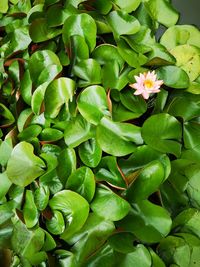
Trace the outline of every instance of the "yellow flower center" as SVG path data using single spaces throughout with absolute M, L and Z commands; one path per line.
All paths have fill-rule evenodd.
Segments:
M 155 83 L 151 80 L 145 80 L 144 82 L 144 86 L 148 89 L 152 88 L 154 84 Z

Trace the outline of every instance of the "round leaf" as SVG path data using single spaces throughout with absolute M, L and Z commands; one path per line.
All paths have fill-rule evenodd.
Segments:
M 102 151 L 95 138 L 92 138 L 85 142 L 80 145 L 78 149 L 79 156 L 82 162 L 86 165 L 93 168 L 97 166 L 99 163 L 101 159 L 102 153 Z
M 37 18 L 39 19 L 35 19 L 30 26 L 29 31 L 30 36 L 33 42 L 37 43 L 46 41 L 51 39 L 61 34 L 63 32 L 59 29 L 57 29 L 49 27 L 46 19 L 44 18 Z
M 46 167 L 43 161 L 33 153 L 33 146 L 30 144 L 24 141 L 17 144 L 14 148 L 11 154 L 11 156 L 8 162 L 7 168 L 6 170 L 8 178 L 15 184 L 25 187 L 33 181 L 38 177 L 44 173 L 44 168 Z
M 34 193 L 34 201 L 36 206 L 38 210 L 42 211 L 43 210 L 47 207 L 49 199 L 49 193 L 50 195 L 49 188 L 45 186 L 40 186 L 39 189 L 38 187 Z
M 130 207 L 129 203 L 106 187 L 104 186 L 98 188 L 97 187 L 94 199 L 91 204 L 91 208 L 93 212 L 101 216 L 107 220 L 116 221 L 120 220 L 125 217 L 128 213 L 130 209 Z
M 181 145 L 179 141 L 181 138 L 182 133 L 181 124 L 172 116 L 171 115 L 162 113 L 164 114 L 157 114 L 150 117 L 144 122 L 142 129 L 142 136 L 146 144 L 147 144 L 154 149 L 164 153 L 170 153 L 178 157 L 180 155 Z
M 31 190 L 26 190 L 25 203 L 23 209 L 23 214 L 24 218 L 27 228 L 31 228 L 35 226 L 38 221 L 39 214 L 38 213 L 37 208 L 35 204 L 33 194 Z
M 177 23 L 179 16 L 178 12 L 174 9 L 170 2 L 161 0 L 153 0 L 145 2 L 145 6 L 147 7 L 148 11 L 153 19 L 157 21 L 167 27 L 173 26 L 173 25 Z
M 58 235 L 62 234 L 64 232 L 65 228 L 65 223 L 62 213 L 59 211 L 55 210 L 52 218 L 51 219 L 46 221 L 46 226 L 48 230 L 51 234 Z
M 66 241 L 82 228 L 88 216 L 89 212 L 89 205 L 87 201 L 81 196 L 75 192 L 68 190 L 64 190 L 55 194 L 51 200 L 49 202 L 49 206 L 50 206 L 52 210 L 56 210 L 61 211 L 68 225 L 63 233 L 62 232 L 61 238 L 65 240 Z
M 76 63 L 76 64 L 73 69 L 74 74 L 81 79 L 78 81 L 79 87 L 84 87 L 95 84 L 100 84 L 101 82 L 101 68 L 99 64 L 96 60 L 92 59 L 85 59 Z
M 59 140 L 63 137 L 63 133 L 59 130 L 50 128 L 46 128 L 41 131 L 43 132 L 41 132 L 39 137 L 41 141 L 55 141 Z
M 82 116 L 88 121 L 96 125 L 98 124 L 104 115 L 109 115 L 107 99 L 105 91 L 103 87 L 99 86 L 91 86 L 87 88 L 80 94 L 80 95 L 78 99 L 78 104 L 77 102 L 78 109 Z
M 159 187 L 164 180 L 165 178 L 165 174 L 164 169 L 162 163 L 157 160 L 156 160 L 150 163 L 141 171 L 136 179 L 130 186 L 127 190 L 126 192 L 126 196 L 129 201 L 129 202 L 133 203 L 138 201 L 141 200 L 147 199 L 151 194 L 158 190 Z
M 140 132 L 140 128 L 131 124 L 114 122 L 109 119 L 105 117 L 103 117 L 99 125 L 97 127 L 97 140 L 102 150 L 112 155 L 117 156 L 123 156 L 129 154 L 135 150 L 136 148 L 136 144 L 139 144 L 138 145 L 143 143 Z
M 86 199 L 89 203 L 91 201 L 94 195 L 95 191 L 95 182 L 94 175 L 90 168 L 86 167 L 81 167 L 71 174 L 67 180 L 66 184 L 66 188 L 76 192 Z
M 45 50 L 41 51 L 36 51 L 30 58 L 29 63 L 29 67 L 31 78 L 33 82 L 36 86 L 38 86 L 43 83 L 52 81 L 61 71 L 62 69 L 59 59 L 56 54 L 49 50 Z M 35 65 L 36 66 L 38 67 L 36 69 Z
M 163 208 L 157 205 L 153 204 L 147 200 L 145 200 L 133 205 L 133 207 L 128 215 L 123 220 L 118 223 L 118 226 L 123 228 L 133 233 L 136 237 L 144 242 L 153 243 L 158 242 L 169 233 L 171 229 L 172 221 L 168 212 Z
M 95 177 L 97 181 L 105 181 L 110 185 L 117 188 L 118 189 L 125 189 L 127 186 L 127 182 L 124 177 L 123 174 L 117 164 L 117 160 L 115 157 L 111 156 L 107 156 L 103 158 L 102 159 L 100 163 L 96 169 Z
M 190 81 L 188 76 L 186 72 L 182 69 L 178 67 L 174 66 L 163 66 L 165 67 L 158 68 L 156 71 L 158 78 L 159 79 L 163 80 L 165 85 L 166 85 L 173 88 L 180 89 L 189 87 Z
M 163 45 L 169 50 L 170 50 L 179 45 L 189 44 L 192 45 L 199 47 L 200 47 L 200 34 L 199 29 L 192 25 L 176 25 L 167 29 L 162 36 L 160 41 L 162 45 Z M 170 39 L 170 43 L 169 41 Z
M 75 15 L 72 15 L 66 19 L 63 28 L 63 39 L 65 44 L 68 44 L 70 40 L 70 37 L 74 35 L 79 35 L 85 38 L 85 40 L 91 52 L 93 50 L 96 44 L 96 26 L 95 22 L 91 16 L 85 13 L 81 14 Z
M 134 34 L 139 31 L 140 27 L 140 23 L 139 22 L 134 16 L 130 15 L 124 11 L 113 11 L 107 16 L 107 20 L 109 24 L 113 30 L 117 35 L 129 35 Z
M 45 110 L 45 117 L 48 118 L 55 118 L 58 114 L 62 106 L 65 104 L 67 105 L 69 100 L 72 101 L 72 99 L 75 89 L 75 82 L 71 79 L 62 77 L 55 80 L 50 83 L 45 92 L 44 98 Z
M 190 45 L 179 45 L 171 50 L 170 52 L 176 59 L 176 65 L 182 68 L 188 75 L 190 79 L 190 81 L 194 81 L 200 74 L 200 48 Z
M 65 143 L 70 147 L 73 148 L 77 146 L 91 138 L 93 135 L 92 131 L 91 124 L 86 121 L 83 117 L 79 115 L 77 117 L 66 123 L 66 126 L 64 134 Z

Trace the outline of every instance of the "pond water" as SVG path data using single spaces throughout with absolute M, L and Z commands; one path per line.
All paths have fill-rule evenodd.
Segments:
M 172 0 L 173 5 L 176 9 L 181 14 L 178 25 L 179 24 L 192 24 L 198 26 L 200 29 L 200 15 L 199 17 L 200 9 L 200 0 Z

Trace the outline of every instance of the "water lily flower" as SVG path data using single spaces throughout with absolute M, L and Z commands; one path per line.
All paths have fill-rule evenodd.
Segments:
M 134 95 L 142 95 L 144 99 L 148 99 L 151 93 L 156 93 L 160 92 L 160 87 L 163 83 L 163 80 L 157 80 L 157 76 L 155 73 L 155 71 L 150 72 L 149 70 L 147 73 L 140 73 L 139 76 L 134 76 L 136 83 L 128 85 L 131 87 L 135 89 Z

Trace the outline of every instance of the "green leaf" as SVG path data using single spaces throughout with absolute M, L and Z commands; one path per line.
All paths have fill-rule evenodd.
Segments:
M 148 164 L 155 160 L 159 160 L 163 155 L 162 153 L 157 151 L 146 145 L 145 145 L 137 147 L 137 148 L 131 156 L 127 159 L 120 159 L 119 164 L 119 165 L 123 172 L 127 177 L 139 169 L 143 168 Z
M 174 266 L 179 266 L 186 267 L 191 266 L 190 263 L 190 250 L 189 246 L 182 238 L 174 236 L 168 236 L 160 242 L 158 249 L 158 253 L 165 262 L 168 265 L 173 263 L 178 264 Z
M 192 45 L 199 47 L 200 47 L 199 42 L 200 44 L 200 34 L 199 29 L 192 25 L 175 25 L 166 30 L 162 36 L 160 40 L 161 44 L 165 46 L 169 51 L 179 45 L 189 44 Z M 169 41 L 170 39 L 170 43 Z
M 113 121 L 120 122 L 131 120 L 139 117 L 139 114 L 137 113 L 135 113 L 126 108 L 122 103 L 118 102 L 114 102 L 113 100 L 112 105 L 112 115 Z
M 3 166 L 5 166 L 7 163 L 10 157 L 13 147 L 12 140 L 11 138 L 9 138 L 5 139 L 1 144 L 0 142 L 0 164 Z M 1 189 L 1 185 L 0 187 Z
M 195 235 L 199 238 L 200 238 L 200 230 L 198 224 L 200 216 L 200 211 L 194 208 L 189 208 L 184 210 L 175 217 L 173 221 L 172 229 L 179 229 L 179 232 L 190 233 L 194 234 Z
M 108 0 L 98 0 L 100 1 L 95 1 L 93 5 L 94 5 L 94 6 L 98 11 L 100 14 L 105 15 L 112 9 L 112 3 Z
M 44 83 L 45 82 L 50 82 L 62 71 L 62 67 L 60 63 L 59 59 L 56 54 L 49 50 L 44 50 L 42 51 L 36 51 L 30 58 L 29 63 L 29 67 L 31 78 L 34 84 L 34 85 L 39 86 L 39 85 Z M 36 69 L 35 65 L 36 66 L 38 67 Z
M 132 233 L 120 232 L 118 233 L 116 233 L 109 237 L 108 242 L 109 244 L 115 251 L 126 254 L 127 253 L 133 252 L 134 248 L 133 243 L 135 241 L 135 237 Z
M 153 44 L 155 45 L 151 46 L 152 50 L 147 54 L 148 56 L 148 63 L 147 61 L 146 65 L 151 66 L 162 66 L 174 64 L 176 63 L 176 59 L 167 51 L 165 47 L 160 44 Z
M 13 53 L 17 52 L 22 51 L 28 48 L 29 44 L 31 43 L 31 39 L 28 32 L 28 27 L 26 26 L 23 27 L 22 24 L 20 28 L 16 27 L 15 28 L 10 31 L 12 31 L 9 35 L 10 38 L 8 39 L 6 45 L 8 45 L 8 46 L 5 52 L 5 56 L 8 57 L 12 55 Z
M 118 63 L 117 64 L 119 65 L 119 69 L 121 70 L 124 64 L 124 61 L 120 55 L 118 51 L 116 46 L 108 44 L 102 44 L 98 46 L 97 46 L 93 52 L 92 55 L 93 58 L 98 61 L 100 65 L 106 65 L 110 60 L 113 64 L 113 61 Z
M 45 92 L 44 98 L 45 112 L 45 117 L 48 118 L 55 118 L 58 114 L 62 106 L 65 104 L 67 110 L 68 101 L 72 101 L 72 99 L 75 89 L 75 82 L 71 79 L 62 77 L 55 80 L 50 83 Z
M 182 93 L 174 96 L 173 101 L 169 103 L 169 104 L 166 108 L 166 112 L 170 113 L 169 114 L 174 116 L 183 118 L 184 121 L 188 121 L 194 118 L 199 116 L 200 112 L 199 113 L 200 100 L 200 96 L 198 95 L 193 95 L 189 93 Z
M 64 134 L 65 143 L 71 148 L 73 148 L 79 145 L 84 142 L 93 137 L 92 128 L 90 123 L 85 120 L 82 116 L 79 115 L 75 118 L 66 123 L 66 126 Z
M 18 255 L 26 261 L 28 260 L 29 264 L 29 265 L 26 266 L 37 265 L 48 258 L 44 251 L 40 251 L 44 243 L 44 233 L 42 229 L 38 228 L 32 231 L 28 230 L 25 225 L 18 218 L 14 218 L 14 228 L 11 240 L 12 244 L 12 248 L 17 254 Z
M 21 132 L 22 132 L 26 125 L 27 121 L 31 120 L 29 119 L 32 118 L 33 114 L 31 109 L 29 108 L 26 109 L 24 109 L 20 114 L 18 118 L 17 123 L 18 131 Z
M 100 147 L 95 138 L 93 138 L 79 145 L 78 150 L 79 156 L 81 160 L 86 166 L 94 168 L 95 167 L 98 165 L 101 159 L 102 153 L 102 151 Z
M 169 153 L 174 155 L 178 157 L 180 154 L 181 149 L 181 145 L 179 142 L 180 139 L 182 134 L 181 124 L 172 116 L 168 114 L 162 113 L 164 114 L 157 114 L 152 116 L 147 119 L 143 125 L 142 130 L 142 136 L 146 144 L 147 144 L 154 149 L 164 153 Z
M 173 26 L 173 25 L 177 23 L 179 17 L 178 12 L 174 9 L 169 1 L 165 0 L 150 0 L 145 2 L 145 5 L 149 13 L 153 20 L 155 20 L 167 27 Z
M 94 48 L 96 44 L 96 26 L 95 22 L 91 16 L 85 13 L 81 14 L 75 15 L 72 15 L 66 19 L 63 28 L 63 40 L 66 45 L 68 44 L 71 36 L 78 35 L 83 36 L 88 46 L 90 51 L 92 51 Z
M 63 184 L 64 186 L 65 184 L 67 179 L 76 169 L 77 161 L 76 157 L 76 153 L 75 153 L 74 149 L 70 148 L 64 148 L 60 153 L 58 157 L 58 161 L 57 172 L 59 177 Z M 67 169 L 66 167 L 67 165 Z
M 114 0 L 114 3 L 117 5 L 123 10 L 129 13 L 136 10 L 140 4 L 141 2 L 141 0 L 129 0 L 125 2 L 126 1 L 120 0 Z
M 79 87 L 84 87 L 95 84 L 100 84 L 101 82 L 101 68 L 99 64 L 96 60 L 92 59 L 83 59 L 76 63 L 76 64 L 73 69 L 73 72 L 76 76 L 80 78 L 79 82 L 78 83 Z
M 91 212 L 86 222 L 81 230 L 73 236 L 69 243 L 74 245 L 72 249 L 76 256 L 78 262 L 83 262 L 87 259 L 99 249 L 106 241 L 108 237 L 112 234 L 115 229 L 113 222 L 109 221 L 106 220 Z
M 31 97 L 31 106 L 32 110 L 36 115 L 40 115 L 42 107 L 42 106 L 44 99 L 45 92 L 48 85 L 48 82 L 46 82 L 44 83 L 37 87 L 38 88 L 34 91 L 32 96 Z
M 127 231 L 131 232 L 140 240 L 144 242 L 151 243 L 156 243 L 162 240 L 163 237 L 167 236 L 171 229 L 172 221 L 168 212 L 163 208 L 148 201 L 149 200 L 144 200 L 139 202 L 132 205 L 132 208 L 127 216 L 122 220 L 118 223 L 118 227 L 121 227 Z
M 151 255 L 152 259 L 152 267 L 166 267 L 164 263 L 160 257 L 152 250 L 154 249 L 149 248 L 149 251 Z
M 2 0 L 0 4 L 0 13 L 6 13 L 8 9 L 8 0 Z
M 138 115 L 136 116 L 139 117 L 144 113 L 145 113 L 147 109 L 147 105 L 144 99 L 143 98 L 139 98 L 133 94 L 133 91 L 129 90 L 123 90 L 120 94 L 120 99 L 122 104 L 128 109 Z
M 106 219 L 107 220 L 116 221 L 120 220 L 125 217 L 128 213 L 130 209 L 130 207 L 129 203 L 119 196 L 111 191 L 110 189 L 104 186 L 102 186 L 98 188 L 97 187 L 94 199 L 91 204 L 91 208 L 93 212 Z
M 23 214 L 25 223 L 27 227 L 27 228 L 31 228 L 35 226 L 37 224 L 39 215 L 37 209 L 36 204 L 35 206 L 34 198 L 33 194 L 31 190 L 26 190 L 25 201 L 23 208 Z
M 86 199 L 89 202 L 91 202 L 95 192 L 95 186 L 96 188 L 95 182 L 94 175 L 91 169 L 87 167 L 80 167 L 69 176 L 66 183 L 65 188 L 73 191 L 76 192 Z
M 53 238 L 47 231 L 43 230 L 44 234 L 45 232 L 45 237 L 44 246 L 43 244 L 42 250 L 47 251 L 49 251 L 55 248 L 56 247 L 56 243 Z
M 129 201 L 129 202 L 133 203 L 142 200 L 146 199 L 153 193 L 158 190 L 159 186 L 164 182 L 165 176 L 165 172 L 162 164 L 159 160 L 155 160 L 146 165 L 145 168 L 140 171 L 139 174 L 127 190 L 126 192 L 126 196 Z
M 21 80 L 20 85 L 20 91 L 23 99 L 25 103 L 27 103 L 29 105 L 31 104 L 32 92 L 32 81 L 31 79 L 29 70 L 26 70 Z
M 186 88 L 189 86 L 190 82 L 189 78 L 186 72 L 180 68 L 175 66 L 166 66 L 164 67 L 158 68 L 156 71 L 156 73 L 159 79 L 163 80 L 165 85 L 166 85 L 173 88 L 180 89 Z
M 105 117 L 103 117 L 99 125 L 97 127 L 97 140 L 102 150 L 109 154 L 116 156 L 123 156 L 129 154 L 135 150 L 136 148 L 136 144 L 139 145 L 143 143 L 140 132 L 140 128 L 134 125 L 126 123 L 122 123 L 114 122 L 109 119 Z
M 137 68 L 146 63 L 147 63 L 148 59 L 147 56 L 143 55 L 142 53 L 138 53 L 131 48 L 123 39 L 119 39 L 117 42 L 118 50 L 119 53 L 124 60 L 132 67 Z
M 111 156 L 105 156 L 107 157 L 103 157 L 100 163 L 96 169 L 95 178 L 98 181 L 105 181 L 110 185 L 117 188 L 118 189 L 125 189 L 127 186 L 127 182 L 117 163 L 117 159 L 115 157 Z
M 11 182 L 8 178 L 6 174 L 6 172 L 2 173 L 0 173 L 0 200 L 5 196 L 9 189 L 12 183 Z
M 45 165 L 43 161 L 33 153 L 33 146 L 30 144 L 26 142 L 19 142 L 14 148 L 9 159 L 6 171 L 8 178 L 15 184 L 19 185 L 23 187 L 28 185 L 29 184 L 42 174 L 44 173 L 44 171 Z
M 200 242 L 199 238 L 198 238 L 191 234 L 184 233 L 180 233 L 176 235 L 184 239 L 187 244 L 189 245 L 191 253 L 190 264 L 191 267 L 194 267 L 200 263 L 200 259 L 198 251 L 199 251 L 200 247 Z
M 75 256 L 72 252 L 61 249 L 57 250 L 56 250 L 54 254 L 56 258 L 57 259 L 55 263 L 56 263 L 57 266 L 62 267 L 60 266 L 65 266 L 65 265 L 70 267 L 74 267 L 77 266 L 77 262 Z
M 199 134 L 200 126 L 198 122 L 186 122 L 183 127 L 184 127 L 183 135 L 184 141 L 184 145 L 186 149 L 190 149 L 195 147 L 199 145 L 200 145 L 199 136 Z
M 193 207 L 195 207 L 199 208 L 200 206 L 200 200 L 199 196 L 200 186 L 198 178 L 199 176 L 199 165 L 197 165 L 193 164 L 190 168 L 186 168 L 185 172 L 185 176 L 188 177 L 188 181 L 189 180 L 186 186 L 187 186 L 187 194 Z
M 118 266 L 118 263 L 120 267 L 130 267 L 134 266 L 141 267 L 150 267 L 151 265 L 151 257 L 148 250 L 147 249 L 144 245 L 140 244 L 138 244 L 133 252 L 125 254 L 118 253 L 115 255 L 116 259 L 116 263 Z
M 63 187 L 63 185 L 59 178 L 55 168 L 53 169 L 48 171 L 40 177 L 40 185 L 44 186 L 48 186 L 51 193 L 54 194 L 60 191 Z
M 0 126 L 3 127 L 7 127 L 11 125 L 15 122 L 15 119 L 12 113 L 11 112 L 4 104 L 0 103 L 0 111 L 1 117 Z
M 83 90 L 79 96 L 77 104 L 78 109 L 82 116 L 88 121 L 96 125 L 98 124 L 104 115 L 109 115 L 107 97 L 106 98 L 106 93 L 103 87 L 99 86 L 90 86 Z
M 77 8 L 76 10 L 73 6 L 69 5 L 68 6 L 67 8 L 64 8 L 58 4 L 57 5 L 53 5 L 48 8 L 46 16 L 48 25 L 50 27 L 56 27 L 64 24 L 65 21 L 70 15 L 78 13 L 77 12 Z M 54 15 L 57 14 L 57 16 Z
M 190 79 L 190 81 L 194 81 L 200 74 L 200 48 L 191 45 L 185 44 L 187 45 L 180 45 L 170 50 L 170 52 L 176 59 L 176 64 L 177 66 L 182 68 L 188 75 Z
M 127 75 L 130 71 L 131 69 L 130 67 L 124 68 L 120 73 L 120 69 L 119 66 L 116 61 L 111 61 L 113 62 L 108 62 L 102 69 L 102 74 L 103 86 L 106 88 L 121 90 L 127 85 L 129 81 Z
M 38 136 L 42 130 L 42 127 L 38 125 L 30 125 L 18 134 L 18 139 L 21 141 L 26 141 Z
M 41 141 L 57 141 L 63 138 L 63 133 L 59 130 L 50 128 L 46 128 L 42 130 L 39 137 Z
M 48 230 L 51 234 L 58 235 L 62 234 L 64 232 L 65 228 L 65 223 L 62 213 L 59 211 L 55 210 L 53 215 L 51 219 L 50 220 L 46 220 L 46 226 Z
M 62 215 L 63 214 L 64 218 L 68 224 L 64 232 L 62 233 L 61 238 L 65 240 L 66 242 L 78 231 L 82 228 L 84 224 L 87 219 L 89 212 L 89 205 L 87 201 L 81 196 L 75 192 L 68 190 L 64 190 L 55 194 L 51 200 L 49 201 L 49 205 L 53 211 L 56 210 L 61 211 Z
M 140 24 L 138 20 L 133 16 L 124 11 L 111 11 L 107 17 L 107 20 L 113 31 L 116 35 L 129 35 L 134 34 L 139 31 L 140 27 Z
M 46 19 L 44 18 L 38 18 L 34 20 L 33 21 L 30 26 L 29 30 L 30 36 L 33 42 L 37 43 L 46 41 L 51 39 L 61 34 L 63 32 L 59 29 L 55 29 L 48 26 L 48 23 Z
M 86 259 L 84 267 L 85 266 L 92 267 L 95 263 L 98 266 L 113 266 L 114 262 L 114 252 L 110 245 L 109 245 L 106 243 L 96 251 L 95 252 L 92 256 L 87 259 Z
M 49 188 L 47 186 L 43 186 L 41 185 L 35 190 L 34 195 L 34 201 L 36 206 L 39 211 L 41 211 L 45 209 L 47 207 L 49 199 L 50 191 L 49 193 Z
M 84 38 L 85 37 L 83 37 L 79 35 L 72 35 L 74 36 L 70 36 L 70 51 L 72 59 L 71 62 L 74 64 L 80 60 L 88 59 L 89 57 L 89 49 L 87 44 Z

